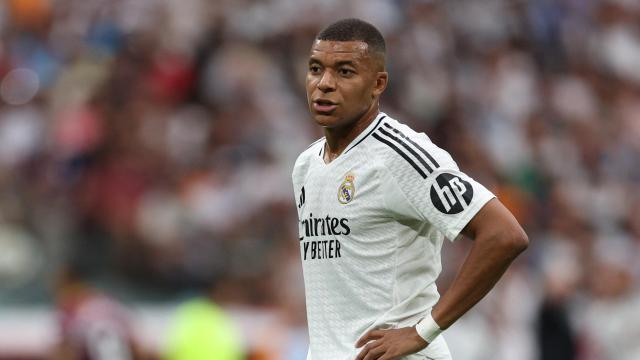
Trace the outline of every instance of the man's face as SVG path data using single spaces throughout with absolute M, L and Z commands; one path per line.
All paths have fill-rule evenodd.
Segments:
M 387 75 L 377 57 L 370 53 L 367 44 L 361 41 L 340 41 L 316 40 L 312 46 L 306 80 L 306 86 L 309 109 L 316 122 L 323 127 L 333 128 L 347 126 L 359 119 L 369 110 L 386 86 Z

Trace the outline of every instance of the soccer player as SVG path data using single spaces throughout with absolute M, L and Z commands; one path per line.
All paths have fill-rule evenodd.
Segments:
M 385 70 L 385 42 L 379 31 L 369 23 L 356 19 L 345 19 L 328 26 L 317 35 L 310 52 L 306 84 L 309 109 L 315 122 L 323 128 L 325 136 L 314 143 L 297 158 L 292 176 L 299 218 L 299 238 L 305 285 L 310 342 L 308 360 L 450 359 L 451 355 L 441 333 L 486 295 L 517 255 L 528 246 L 528 237 L 513 216 L 490 191 L 461 171 L 447 152 L 433 144 L 425 134 L 417 132 L 379 111 L 379 99 L 388 84 L 388 74 Z M 435 282 L 441 270 L 441 248 L 444 238 L 455 240 L 461 233 L 475 240 L 473 246 L 451 287 L 440 297 Z

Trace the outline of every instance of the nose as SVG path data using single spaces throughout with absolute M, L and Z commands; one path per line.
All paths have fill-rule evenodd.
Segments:
M 335 79 L 331 71 L 324 71 L 320 80 L 317 85 L 318 89 L 325 93 L 335 91 Z

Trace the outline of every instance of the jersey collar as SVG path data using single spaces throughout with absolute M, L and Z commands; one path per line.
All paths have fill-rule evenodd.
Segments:
M 350 143 L 343 153 L 345 154 L 354 148 L 368 137 L 372 132 L 376 130 L 383 120 L 387 116 L 384 112 L 379 112 L 375 119 Z

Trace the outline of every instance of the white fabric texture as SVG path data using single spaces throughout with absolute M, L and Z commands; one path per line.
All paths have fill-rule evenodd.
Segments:
M 356 340 L 370 330 L 413 326 L 428 313 L 439 298 L 435 282 L 441 270 L 441 247 L 445 237 L 454 240 L 469 221 L 494 195 L 483 186 L 461 172 L 449 154 L 432 143 L 428 137 L 380 113 L 374 120 L 345 150 L 340 156 L 327 165 L 323 160 L 324 138 L 317 141 L 298 157 L 292 175 L 299 220 L 300 249 L 304 275 L 310 343 L 310 358 L 317 360 L 352 360 L 357 355 Z M 443 337 L 439 336 L 427 349 L 406 359 L 449 359 L 450 355 Z

